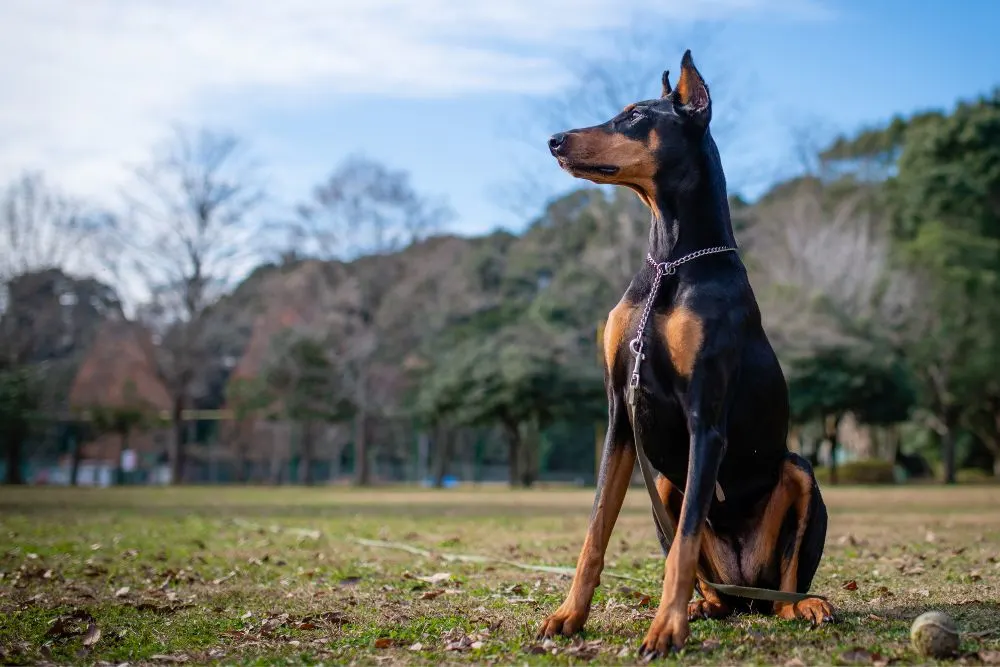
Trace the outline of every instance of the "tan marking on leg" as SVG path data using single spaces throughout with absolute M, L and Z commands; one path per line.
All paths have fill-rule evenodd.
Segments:
M 571 635 L 582 628 L 588 616 L 594 591 L 600 583 L 600 575 L 604 565 L 604 558 L 613 528 L 619 514 L 631 479 L 635 461 L 635 450 L 630 443 L 622 443 L 610 456 L 606 476 L 579 556 L 573 581 L 569 593 L 561 606 L 544 621 L 539 631 L 540 636 L 552 636 L 558 634 Z

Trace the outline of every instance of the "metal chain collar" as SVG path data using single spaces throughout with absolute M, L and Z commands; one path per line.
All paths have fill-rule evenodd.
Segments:
M 635 361 L 627 392 L 629 403 L 634 404 L 635 392 L 639 385 L 639 375 L 640 365 L 645 356 L 643 352 L 644 343 L 643 337 L 652 306 L 659 289 L 663 276 L 674 275 L 679 266 L 706 255 L 735 251 L 735 248 L 726 246 L 717 246 L 703 249 L 690 253 L 672 262 L 656 262 L 651 255 L 647 253 L 646 262 L 655 269 L 655 275 L 652 287 L 646 301 L 635 338 L 630 341 L 629 347 L 635 357 Z

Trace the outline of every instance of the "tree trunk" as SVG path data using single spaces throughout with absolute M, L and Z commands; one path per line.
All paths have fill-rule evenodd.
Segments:
M 82 452 L 83 444 L 79 438 L 79 434 L 74 428 L 74 446 L 71 457 L 70 482 L 71 486 L 78 486 L 78 479 L 79 469 L 82 457 Z
M 540 442 L 540 432 L 536 419 L 532 419 L 523 424 L 524 435 L 522 439 L 521 456 L 521 462 L 519 468 L 519 475 L 521 487 L 530 488 L 537 479 L 539 472 Z
M 20 485 L 25 483 L 22 471 L 22 457 L 24 442 L 26 438 L 26 429 L 21 427 L 20 425 L 14 424 L 9 434 L 10 438 L 6 448 L 6 475 L 5 484 L 12 485 Z
M 178 485 L 183 483 L 185 463 L 186 426 L 182 418 L 182 414 L 184 407 L 184 397 L 175 397 L 173 409 L 173 419 L 174 437 L 170 455 L 171 477 L 171 484 Z
M 837 452 L 838 448 L 838 441 L 837 426 L 839 422 L 839 418 L 835 416 L 825 416 L 823 417 L 825 435 L 830 444 L 830 483 L 834 485 L 838 484 Z
M 354 420 L 355 478 L 355 485 L 360 486 L 369 486 L 371 482 L 370 463 L 368 458 L 367 427 L 367 416 L 363 409 L 359 409 Z
M 311 472 L 312 460 L 314 456 L 314 436 L 315 424 L 311 421 L 306 421 L 303 425 L 300 450 L 299 475 L 299 483 L 308 486 L 313 484 Z
M 516 488 L 520 482 L 521 433 L 517 423 L 506 419 L 503 423 L 503 428 L 507 435 L 509 448 L 509 483 L 512 488 Z
M 434 458 L 433 465 L 433 484 L 435 488 L 442 488 L 444 485 L 444 479 L 448 472 L 448 459 L 450 455 L 450 442 L 448 430 L 444 427 L 438 427 L 433 443 Z
M 363 371 L 359 377 L 359 381 L 356 405 L 357 410 L 354 421 L 355 459 L 355 486 L 369 486 L 371 482 L 371 473 L 368 448 L 367 373 Z
M 944 467 L 944 483 L 950 485 L 956 483 L 956 454 L 955 431 L 958 424 L 958 411 L 953 408 L 948 408 L 944 411 L 943 428 L 943 432 L 941 433 L 942 455 Z

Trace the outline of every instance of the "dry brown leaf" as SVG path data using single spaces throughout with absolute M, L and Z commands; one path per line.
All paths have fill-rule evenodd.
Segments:
M 873 663 L 881 657 L 861 647 L 855 647 L 844 652 L 839 657 L 846 662 L 851 663 Z
M 419 596 L 419 599 L 424 600 L 432 600 L 444 594 L 446 592 L 442 589 L 433 590 L 425 591 Z
M 95 622 L 91 620 L 87 632 L 82 641 L 82 645 L 86 647 L 92 647 L 101 639 L 101 632 Z
M 858 585 L 856 581 L 852 579 L 846 582 L 842 585 L 842 589 L 850 591 L 854 591 L 858 590 Z
M 186 663 L 190 659 L 185 655 L 181 654 L 175 655 L 162 655 L 158 654 L 150 657 L 150 660 L 162 662 L 175 663 Z
M 1000 651 L 994 651 L 988 650 L 986 651 L 979 651 L 978 656 L 981 661 L 985 664 L 992 665 L 1000 665 Z
M 389 638 L 382 637 L 375 640 L 374 644 L 375 648 L 380 649 L 390 648 L 394 642 Z

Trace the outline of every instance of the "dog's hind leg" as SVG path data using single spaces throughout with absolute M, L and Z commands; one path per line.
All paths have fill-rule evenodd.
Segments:
M 783 461 L 780 479 L 765 508 L 751 553 L 755 564 L 744 563 L 744 568 L 766 572 L 774 563 L 778 564 L 779 591 L 807 593 L 819 564 L 825 540 L 827 524 L 827 513 L 811 466 L 807 460 L 791 452 Z M 833 607 L 827 602 L 816 597 L 798 602 L 775 602 L 773 607 L 776 614 L 784 619 L 804 619 L 816 624 L 833 620 Z
M 581 630 L 589 614 L 593 594 L 599 583 L 609 539 L 623 503 L 633 472 L 636 456 L 631 430 L 621 398 L 616 394 L 610 402 L 609 425 L 602 456 L 597 492 L 588 530 L 579 556 L 573 581 L 567 597 L 560 607 L 543 622 L 538 632 L 539 636 L 549 637 L 559 634 L 570 635 Z

